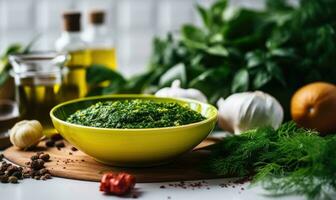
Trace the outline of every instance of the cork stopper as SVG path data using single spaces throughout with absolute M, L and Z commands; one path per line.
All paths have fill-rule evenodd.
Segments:
M 80 21 L 81 13 L 79 12 L 67 12 L 63 13 L 63 19 L 64 29 L 65 31 L 74 32 L 79 32 L 81 28 L 80 25 Z
M 90 23 L 96 25 L 100 25 L 104 23 L 105 21 L 105 12 L 102 10 L 94 10 L 92 11 L 91 11 L 89 15 L 89 19 Z

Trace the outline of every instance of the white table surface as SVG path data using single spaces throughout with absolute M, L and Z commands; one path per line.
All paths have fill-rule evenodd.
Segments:
M 39 181 L 31 179 L 27 179 L 20 182 L 20 184 L 0 184 L 0 199 L 3 200 L 92 200 L 115 199 L 134 199 L 130 197 L 119 197 L 103 195 L 98 189 L 100 183 L 93 182 L 81 181 L 59 178 L 55 178 L 45 181 Z M 248 184 L 238 185 L 234 187 L 223 188 L 218 185 L 228 180 L 226 179 L 215 179 L 213 180 L 206 180 L 209 186 L 208 190 L 206 186 L 199 189 L 188 188 L 188 189 L 169 187 L 167 183 L 156 183 L 136 184 L 137 199 L 156 200 L 165 200 L 170 199 L 174 200 L 179 199 L 191 199 L 195 200 L 200 199 L 205 199 L 246 200 L 264 200 L 268 199 L 285 200 L 295 200 L 304 199 L 303 197 L 293 196 L 289 196 L 281 198 L 270 198 L 265 195 L 265 191 L 259 187 L 255 187 L 249 188 Z M 161 185 L 166 185 L 165 189 L 160 188 Z M 198 181 L 187 181 L 186 183 L 196 182 Z M 246 189 L 241 190 L 242 187 Z

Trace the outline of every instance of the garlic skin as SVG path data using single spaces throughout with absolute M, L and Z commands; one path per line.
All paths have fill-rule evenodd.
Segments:
M 197 100 L 205 103 L 207 102 L 207 99 L 205 95 L 200 91 L 196 89 L 191 88 L 189 89 L 184 89 L 180 87 L 181 83 L 180 80 L 174 80 L 172 83 L 171 87 L 166 87 L 159 90 L 155 93 L 155 96 L 160 97 L 168 97 L 185 98 Z
M 39 121 L 35 120 L 24 120 L 15 124 L 13 128 L 9 131 L 10 133 L 10 140 L 13 145 L 21 149 L 25 149 L 36 145 L 40 140 L 43 136 L 43 128 Z
M 280 104 L 275 98 L 268 94 L 260 91 L 253 92 L 249 92 L 237 93 L 230 96 L 225 100 L 222 97 L 217 103 L 219 111 L 219 126 L 223 129 L 230 132 L 234 132 L 234 134 L 238 135 L 247 130 L 259 127 L 266 126 L 271 126 L 276 129 L 280 126 L 283 120 L 284 114 L 283 109 Z

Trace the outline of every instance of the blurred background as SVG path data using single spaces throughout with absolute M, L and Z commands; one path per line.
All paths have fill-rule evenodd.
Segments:
M 189 23 L 199 24 L 201 23 L 195 7 L 196 3 L 206 7 L 212 4 L 215 0 L 94 0 L 6 0 L 0 0 L 0 50 L 2 51 L 10 44 L 15 42 L 24 43 L 28 43 L 36 35 L 41 34 L 40 38 L 33 47 L 34 50 L 53 50 L 55 41 L 60 36 L 62 29 L 62 13 L 66 10 L 77 10 L 82 12 L 82 26 L 85 31 L 88 23 L 88 12 L 93 9 L 102 9 L 106 11 L 106 21 L 109 33 L 113 39 L 117 51 L 118 69 L 124 75 L 129 76 L 143 71 L 148 61 L 151 51 L 151 45 L 153 37 L 157 35 L 162 36 L 170 31 L 175 32 L 180 28 L 182 24 Z M 230 6 L 241 6 L 258 9 L 262 9 L 264 5 L 262 0 L 230 0 Z

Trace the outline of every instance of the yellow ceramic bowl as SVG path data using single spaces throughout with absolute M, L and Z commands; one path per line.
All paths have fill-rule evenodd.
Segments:
M 169 98 L 161 98 L 152 96 L 138 95 L 113 95 L 111 96 L 85 98 L 66 102 L 58 105 L 51 110 L 50 115 L 55 127 L 64 138 L 77 148 L 96 159 L 99 162 L 116 166 L 150 166 L 162 164 L 170 161 L 184 153 L 188 152 L 200 143 L 203 139 L 207 137 L 214 127 L 217 119 L 217 109 L 211 105 L 192 100 Z M 159 102 L 176 102 L 180 104 L 189 106 L 192 109 L 201 113 L 206 119 L 200 122 L 190 124 L 181 126 L 161 128 L 131 129 L 97 128 L 78 125 L 66 122 L 67 117 L 76 111 L 87 107 L 100 101 L 108 101 L 123 100 L 125 99 L 142 99 L 151 100 Z

